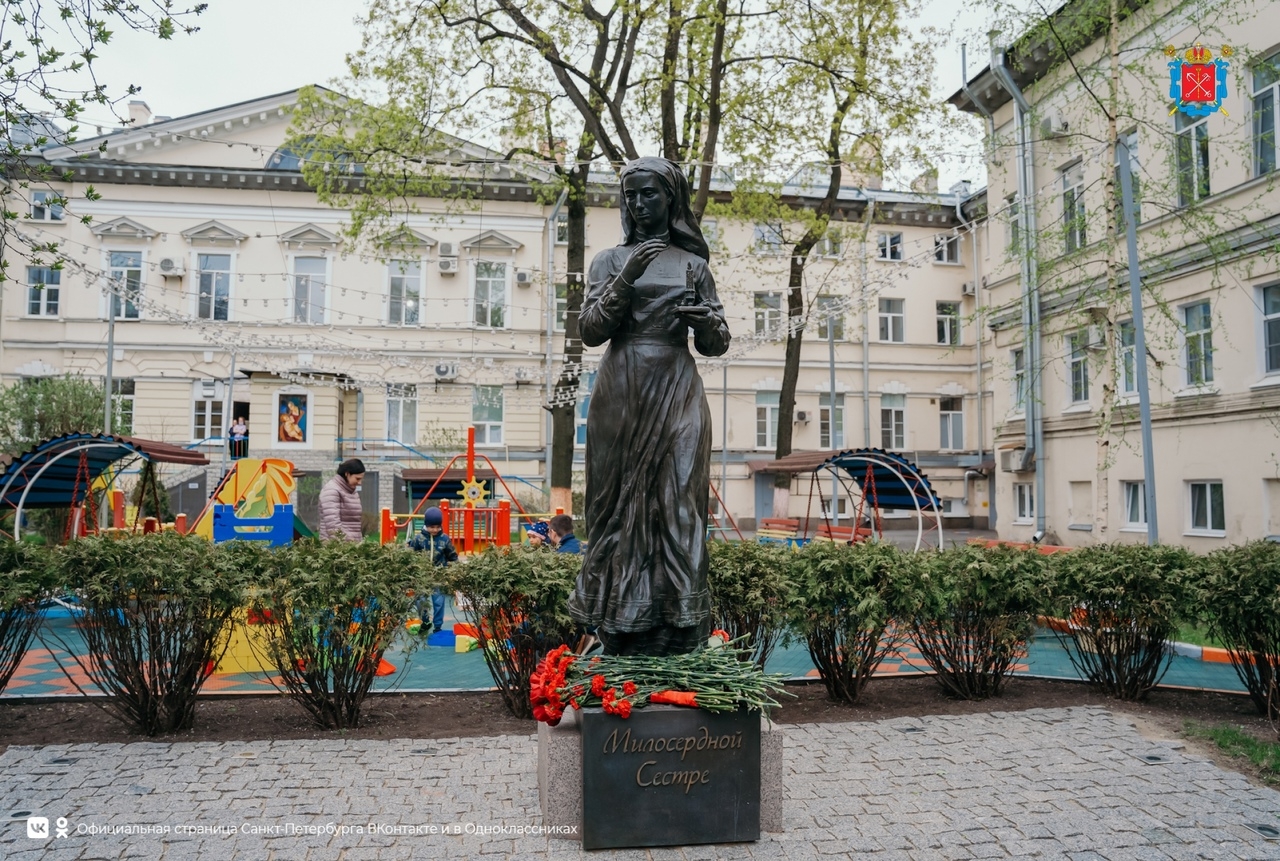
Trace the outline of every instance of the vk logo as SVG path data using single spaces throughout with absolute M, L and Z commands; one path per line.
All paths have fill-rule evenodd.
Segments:
M 27 820 L 27 837 L 33 839 L 46 839 L 50 838 L 49 821 L 47 817 L 29 817 Z

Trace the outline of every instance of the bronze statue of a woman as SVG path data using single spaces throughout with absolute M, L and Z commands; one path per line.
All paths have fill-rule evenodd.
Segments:
M 578 623 L 596 627 L 608 655 L 663 655 L 689 652 L 705 643 L 709 632 L 710 601 L 707 582 L 706 525 L 710 479 L 711 417 L 700 376 L 688 344 L 690 327 L 697 352 L 710 357 L 724 354 L 731 339 L 708 265 L 709 250 L 690 208 L 689 184 L 677 165 L 663 158 L 642 158 L 628 164 L 621 173 L 623 244 L 599 253 L 591 262 L 579 327 L 585 345 L 609 344 L 598 369 L 587 420 L 586 467 L 586 522 L 589 544 L 568 610 Z

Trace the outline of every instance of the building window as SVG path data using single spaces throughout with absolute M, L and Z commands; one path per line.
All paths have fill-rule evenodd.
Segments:
M 474 321 L 477 326 L 492 328 L 502 328 L 504 324 L 504 310 L 506 294 L 506 263 L 479 261 L 476 265 L 474 304 Z
M 475 429 L 475 440 L 477 445 L 501 445 L 503 441 L 503 419 L 504 397 L 502 385 L 481 385 L 473 387 L 472 423 Z
M 1013 483 L 1015 510 L 1015 523 L 1029 523 L 1033 521 L 1035 516 L 1034 487 L 1032 483 Z
M 1129 162 L 1133 200 L 1133 213 L 1135 225 L 1141 222 L 1140 187 L 1140 181 L 1137 131 L 1136 129 L 1120 135 L 1121 140 L 1125 143 L 1129 154 Z M 1126 228 L 1123 206 L 1123 198 L 1119 165 L 1117 160 L 1115 171 L 1114 195 L 1117 217 L 1117 232 L 1123 233 Z
M 555 230 L 555 241 L 557 245 L 567 245 L 569 234 L 569 217 L 567 213 L 558 213 L 556 217 Z
M 1176 146 L 1176 170 L 1178 186 L 1178 205 L 1184 207 L 1210 195 L 1209 157 L 1209 142 L 1207 130 L 1207 118 L 1192 118 L 1178 110 L 1175 120 Z
M 1202 386 L 1214 382 L 1210 303 L 1203 301 L 1184 308 L 1186 348 L 1187 386 Z
M 899 232 L 880 232 L 877 237 L 878 259 L 886 261 L 903 261 L 903 234 Z
M 216 393 L 219 387 L 216 380 L 204 380 L 196 383 L 193 410 L 193 427 L 192 440 L 199 441 L 222 437 L 223 429 L 223 401 Z
M 114 316 L 118 319 L 140 319 L 139 307 L 141 298 L 142 282 L 142 252 L 109 252 L 109 279 L 110 299 Z
M 936 306 L 937 344 L 954 346 L 960 344 L 960 307 L 958 302 L 937 302 Z
M 940 419 L 940 450 L 960 450 L 964 449 L 963 424 L 963 399 L 959 397 L 944 397 L 939 399 Z
M 845 337 L 844 328 L 844 317 L 845 303 L 843 299 L 833 296 L 818 296 L 815 303 L 814 313 L 818 320 L 817 334 L 818 340 L 824 341 L 831 337 L 837 341 L 843 341 Z M 829 322 L 831 326 L 831 333 L 827 332 Z
M 408 446 L 416 445 L 418 435 L 417 431 L 418 399 L 416 386 L 411 384 L 405 385 L 387 384 L 387 413 L 386 432 L 388 440 L 399 442 Z
M 1011 256 L 1021 254 L 1020 215 L 1020 207 L 1016 196 L 1011 195 L 1006 200 L 1006 208 L 1008 220 L 1008 245 Z
M 40 316 L 57 317 L 59 312 L 60 282 L 61 270 L 49 267 L 38 267 L 28 266 L 27 270 L 28 296 L 28 307 L 27 312 L 29 316 Z
M 755 253 L 761 255 L 780 255 L 785 254 L 785 242 L 780 227 L 768 224 L 756 224 L 753 228 L 753 235 L 752 246 Z
M 1264 333 L 1265 367 L 1267 374 L 1280 372 L 1280 285 L 1273 285 L 1263 289 L 1262 298 Z
M 30 219 L 41 221 L 62 221 L 64 212 L 63 205 L 63 198 L 60 194 L 50 191 L 34 191 L 31 196 L 30 207 Z
M 327 289 L 326 281 L 327 269 L 327 260 L 323 257 L 293 257 L 294 294 L 294 322 L 301 323 L 324 324 L 326 315 Z
M 1027 405 L 1027 379 L 1025 353 L 1023 349 L 1012 350 L 1011 360 L 1013 368 L 1013 391 L 1014 411 L 1018 413 L 1024 413 Z
M 587 435 L 587 418 L 590 405 L 591 394 L 594 387 L 597 371 L 582 373 L 579 377 L 578 396 L 575 417 L 575 446 L 585 446 Z
M 1070 380 L 1070 394 L 1072 403 L 1085 403 L 1089 401 L 1088 348 L 1088 334 L 1085 329 L 1068 335 L 1069 370 Z
M 567 283 L 555 283 L 554 290 L 554 299 L 555 303 L 554 312 L 554 326 L 556 331 L 565 331 L 567 312 Z
M 136 386 L 134 379 L 123 379 L 117 378 L 112 380 L 112 433 L 130 436 L 133 432 L 133 423 Z
M 1280 138 L 1277 122 L 1278 112 L 1277 107 L 1280 102 L 1280 51 L 1259 63 L 1253 70 L 1253 128 L 1255 169 L 1258 176 L 1275 170 L 1277 166 L 1277 142 Z
M 754 293 L 755 335 L 772 338 L 781 337 L 783 316 L 782 294 L 778 292 L 758 293 Z
M 721 238 L 717 219 L 705 218 L 700 223 L 700 228 L 709 249 L 713 251 L 720 250 L 721 246 Z
M 198 315 L 201 319 L 227 321 L 229 312 L 231 283 L 231 256 L 227 254 L 198 254 L 197 258 L 198 266 Z
M 879 340 L 883 342 L 891 342 L 900 343 L 904 342 L 904 306 L 905 300 L 880 298 L 878 302 L 879 314 Z
M 844 395 L 837 394 L 835 399 L 834 420 L 834 435 L 832 431 L 831 398 L 830 393 L 824 393 L 819 396 L 819 414 L 820 448 L 829 449 L 839 449 L 845 446 L 843 429 L 844 423 Z
M 824 236 L 815 246 L 812 253 L 820 257 L 831 258 L 838 258 L 842 256 L 843 252 L 843 239 L 839 231 L 834 229 L 828 231 Z
M 1136 373 L 1136 351 L 1135 330 L 1133 320 L 1119 322 L 1120 360 L 1119 364 L 1120 376 L 1120 384 L 1119 388 L 1121 394 L 1132 394 L 1137 392 Z
M 1146 527 L 1147 521 L 1145 510 L 1145 482 L 1138 481 L 1121 482 L 1122 493 L 1124 504 L 1125 527 Z
M 393 260 L 389 264 L 389 298 L 388 321 L 391 325 L 414 326 L 420 323 L 423 276 L 421 261 Z
M 1222 481 L 1194 481 L 1188 483 L 1190 510 L 1189 530 L 1193 532 L 1216 533 L 1225 533 L 1223 486 Z
M 778 423 L 780 396 L 780 392 L 756 392 L 756 448 L 772 449 L 776 447 L 776 434 Z
M 885 449 L 905 449 L 905 394 L 881 394 L 880 399 L 881 429 L 881 447 Z
M 1061 171 L 1063 217 L 1065 249 L 1068 253 L 1078 250 L 1086 244 L 1086 218 L 1084 202 L 1084 186 L 1083 163 L 1077 162 Z
M 935 262 L 949 264 L 960 264 L 960 242 L 959 237 L 953 234 L 936 234 L 934 240 L 935 248 L 934 252 Z

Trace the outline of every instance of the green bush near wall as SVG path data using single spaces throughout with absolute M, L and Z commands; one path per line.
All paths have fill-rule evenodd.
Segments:
M 54 579 L 50 563 L 51 553 L 42 545 L 0 539 L 0 693 L 2 693 L 24 657 L 43 619 L 41 603 L 48 595 Z
M 783 545 L 771 543 L 714 541 L 708 543 L 709 569 L 708 578 L 712 602 L 712 627 L 726 631 L 734 641 L 745 636 L 744 646 L 750 649 L 753 662 L 762 670 L 786 630 L 789 600 L 794 590 L 791 578 L 791 550 Z
M 1232 664 L 1259 711 L 1269 716 L 1274 721 L 1280 721 L 1280 576 L 1280 544 L 1259 541 L 1214 552 L 1203 558 L 1202 575 L 1197 585 L 1198 604 L 1212 634 L 1230 651 Z

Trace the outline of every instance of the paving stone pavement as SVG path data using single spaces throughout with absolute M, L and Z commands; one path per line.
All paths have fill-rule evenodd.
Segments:
M 1088 861 L 1188 861 L 1199 858 L 1280 861 L 1280 844 L 1247 829 L 1248 822 L 1280 827 L 1280 794 L 1183 752 L 1178 742 L 1149 742 L 1127 721 L 1099 707 L 785 726 L 785 832 L 763 835 L 759 843 L 584 853 L 577 843 L 530 832 L 540 826 L 534 736 L 436 740 L 93 744 L 9 748 L 0 758 L 0 858 L 7 859 L 397 859 L 553 859 L 585 857 L 648 860 L 873 858 L 877 861 L 959 861 L 994 858 Z M 68 838 L 30 839 L 27 816 L 48 816 L 51 835 L 65 816 Z

